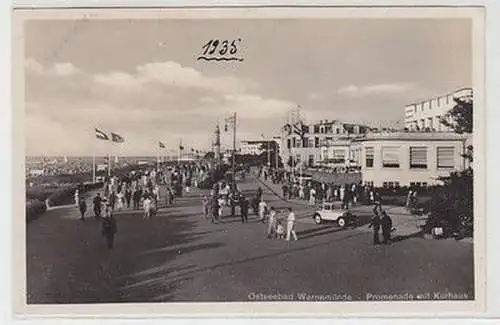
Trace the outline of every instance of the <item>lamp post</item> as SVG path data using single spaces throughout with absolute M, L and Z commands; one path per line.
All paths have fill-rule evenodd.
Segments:
M 270 141 L 266 140 L 265 141 L 265 137 L 264 134 L 261 134 L 262 139 L 267 143 L 267 150 L 266 148 L 267 154 L 267 165 L 270 169 L 271 165 L 270 148 Z

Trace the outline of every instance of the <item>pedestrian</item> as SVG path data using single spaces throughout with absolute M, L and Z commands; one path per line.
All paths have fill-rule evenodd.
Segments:
M 392 221 L 390 217 L 386 212 L 385 209 L 382 213 L 381 224 L 383 239 L 383 244 L 390 244 L 391 240 L 391 233 L 393 229 L 392 225 Z
M 79 191 L 80 190 L 76 189 L 74 195 L 75 205 L 78 206 L 80 201 L 79 198 Z
M 288 192 L 288 187 L 286 183 L 285 182 L 282 186 L 282 193 L 283 197 L 286 201 L 287 198 Z
M 316 191 L 313 186 L 312 188 L 311 186 L 311 188 L 309 192 L 309 205 L 314 206 L 315 206 L 316 202 Z
M 291 237 L 292 235 L 295 241 L 298 239 L 294 228 L 295 220 L 295 214 L 292 209 L 293 208 L 288 207 L 287 209 L 289 213 L 287 219 L 287 231 L 286 240 L 289 241 Z
M 102 234 L 106 239 L 106 241 L 108 249 L 112 249 L 114 245 L 114 238 L 117 231 L 117 228 L 116 221 L 112 213 L 111 208 L 109 204 L 107 204 L 105 210 L 105 214 L 103 219 L 102 217 Z
M 248 222 L 249 200 L 244 196 L 242 196 L 240 200 L 241 201 L 240 205 L 240 209 L 241 215 L 242 223 Z
M 79 198 L 79 209 L 81 216 L 80 220 L 84 221 L 85 217 L 85 214 L 87 210 L 87 207 L 85 199 L 81 198 Z
M 102 202 L 103 202 L 102 198 L 100 195 L 100 193 L 97 193 L 97 194 L 93 201 L 93 205 L 95 217 L 96 220 L 99 220 L 101 217 Z
M 276 221 L 276 212 L 274 207 L 272 206 L 271 205 L 270 209 L 268 221 L 267 236 L 267 238 L 271 238 L 275 231 Z
M 130 209 L 130 206 L 132 194 L 130 187 L 127 186 L 126 190 L 125 191 L 125 197 L 127 209 Z
M 148 219 L 148 221 L 151 217 L 152 201 L 149 194 L 146 194 L 143 201 L 144 216 L 143 219 Z
M 215 194 L 212 198 L 211 208 L 212 210 L 212 218 L 211 222 L 214 223 L 218 223 L 219 217 L 219 201 L 216 195 Z
M 209 202 L 207 196 L 204 196 L 202 200 L 202 208 L 203 218 L 206 219 L 208 218 L 209 208 Z
M 257 190 L 257 195 L 256 193 L 257 201 L 258 202 L 260 202 L 262 197 L 263 191 L 261 187 L 259 186 Z
M 332 194 L 332 190 L 331 186 L 328 185 L 326 191 L 326 200 L 327 202 L 331 202 Z
M 259 221 L 264 223 L 265 221 L 265 217 L 267 210 L 267 205 L 266 203 L 262 198 L 259 204 Z
M 380 239 L 379 234 L 381 222 L 381 217 L 382 209 L 381 205 L 379 201 L 377 201 L 373 210 L 374 215 L 373 216 L 369 225 L 370 226 L 368 227 L 373 229 L 373 245 L 377 245 L 380 244 Z
M 138 210 L 140 205 L 140 201 L 142 196 L 142 190 L 139 188 L 138 188 L 134 191 L 133 196 L 134 210 Z

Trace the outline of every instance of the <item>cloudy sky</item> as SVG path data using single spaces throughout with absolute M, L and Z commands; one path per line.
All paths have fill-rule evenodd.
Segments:
M 187 148 L 208 149 L 216 124 L 235 111 L 238 115 L 238 139 L 259 139 L 263 133 L 267 137 L 277 134 L 289 111 L 300 104 L 306 120 L 333 119 L 364 123 L 375 126 L 401 126 L 406 104 L 449 92 L 472 84 L 471 21 L 455 19 L 426 19 L 232 20 L 98 20 L 76 21 L 28 21 L 25 26 L 25 107 L 26 155 L 88 155 L 113 150 L 123 155 L 156 154 L 159 139 L 174 151 L 181 139 Z M 231 39 L 242 38 L 239 53 L 244 62 L 209 62 L 196 60 L 204 44 L 211 39 Z M 122 135 L 127 143 L 111 149 L 102 141 L 95 140 L 94 127 Z M 222 141 L 228 145 L 232 138 L 226 133 Z

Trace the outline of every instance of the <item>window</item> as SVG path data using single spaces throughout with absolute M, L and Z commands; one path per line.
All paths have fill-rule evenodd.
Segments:
M 308 147 L 312 147 L 310 148 L 314 147 L 314 138 L 310 137 L 309 139 L 308 137 Z
M 319 133 L 319 126 L 318 125 L 314 125 L 314 133 Z
M 437 147 L 437 167 L 440 168 L 454 168 L 455 166 L 455 152 L 454 147 Z
M 410 168 L 417 169 L 427 169 L 427 147 L 410 147 Z
M 399 147 L 383 147 L 382 150 L 382 159 L 383 167 L 388 168 L 398 168 L 400 167 L 399 156 Z
M 314 164 L 314 155 L 309 155 L 308 164 L 309 166 L 313 166 Z
M 339 134 L 340 133 L 340 129 L 338 128 L 336 128 L 336 134 Z
M 319 147 L 320 143 L 319 142 L 319 138 L 317 137 L 315 137 L 314 142 L 315 142 L 315 146 L 316 148 Z
M 374 148 L 372 147 L 366 147 L 365 150 L 365 159 L 366 167 L 368 168 L 372 168 L 374 165 Z
M 287 139 L 287 148 L 290 149 L 291 147 L 291 139 Z
M 373 187 L 373 183 L 374 185 L 373 181 L 366 181 L 364 182 L 365 186 L 372 187 Z
M 333 159 L 334 163 L 344 163 L 345 161 L 345 152 L 344 150 L 340 150 L 336 149 L 338 150 L 333 150 L 332 155 L 333 153 Z
M 296 154 L 296 162 L 300 162 L 301 160 L 301 155 L 300 154 Z

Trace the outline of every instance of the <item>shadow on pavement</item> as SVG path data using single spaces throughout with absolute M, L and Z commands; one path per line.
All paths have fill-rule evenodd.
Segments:
M 306 230 L 301 232 L 297 232 L 297 235 L 300 240 L 306 239 L 329 234 L 335 233 L 341 231 L 345 231 L 344 229 L 333 226 L 325 226 L 327 227 L 322 227 L 314 229 Z

